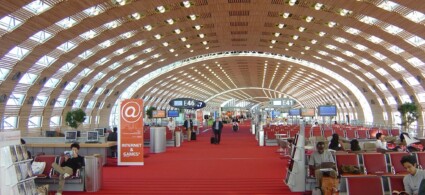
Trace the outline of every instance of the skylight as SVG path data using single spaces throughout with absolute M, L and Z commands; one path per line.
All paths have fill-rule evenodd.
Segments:
M 65 107 L 66 103 L 66 99 L 62 98 L 58 98 L 55 103 L 54 107 Z
M 425 21 L 425 14 L 422 13 L 417 11 L 413 11 L 408 14 L 404 16 L 415 23 L 419 23 L 423 21 L 424 19 Z
M 56 85 L 59 83 L 59 79 L 54 78 L 50 78 L 44 85 L 44 87 L 49 87 L 53 88 L 57 86 Z
M 383 76 L 388 75 L 388 73 L 385 69 L 381 68 L 375 70 L 379 73 L 379 74 Z
M 415 46 L 419 46 L 424 44 L 425 42 L 425 40 L 420 37 L 416 36 L 412 36 L 411 38 L 407 39 L 407 43 L 408 42 L 413 45 Z
M 74 102 L 74 105 L 73 103 L 72 108 L 80 108 L 82 103 L 82 100 L 78 99 L 77 98 Z
M 382 1 L 382 3 L 376 6 L 381 8 L 388 11 L 392 11 L 398 7 L 399 6 L 398 4 L 388 0 L 384 1 Z
M 372 25 L 376 22 L 377 22 L 377 19 L 373 18 L 374 17 L 365 16 L 364 17 L 360 19 L 360 21 L 367 24 Z
M 70 17 L 69 17 L 67 18 L 66 18 L 56 23 L 59 26 L 65 29 L 72 27 L 76 22 L 75 20 Z
M 43 96 L 37 96 L 33 104 L 33 106 L 45 106 L 47 102 L 48 98 L 49 97 Z
M 97 34 L 95 31 L 91 30 L 88 31 L 80 35 L 80 37 L 81 37 L 87 40 L 94 38 Z
M 405 51 L 397 46 L 394 45 L 388 48 L 388 49 L 394 53 L 397 54 L 399 54 Z
M 6 55 L 6 56 L 14 59 L 21 60 L 29 51 L 29 50 L 16 46 L 10 50 Z
M 85 92 L 86 93 L 90 90 L 92 86 L 90 85 L 85 85 L 81 91 L 81 92 Z
M 56 59 L 52 57 L 46 55 L 42 57 L 35 63 L 38 65 L 44 66 L 48 67 L 49 66 L 54 62 L 56 61 Z
M 408 82 L 408 84 L 412 86 L 417 85 L 419 85 L 420 84 L 416 78 L 417 77 L 409 77 L 404 79 Z
M 395 64 L 390 65 L 391 68 L 397 72 L 404 71 L 405 71 L 404 67 L 403 67 L 397 63 L 393 63 Z
M 66 85 L 65 90 L 69 90 L 69 91 L 74 89 L 76 87 L 77 83 L 73 82 L 70 82 Z
M 38 78 L 38 75 L 33 74 L 29 73 L 25 73 L 20 80 L 19 83 L 26 84 L 33 84 L 36 79 Z
M 18 94 L 12 93 L 8 99 L 7 104 L 8 105 L 22 105 L 22 103 L 24 99 L 25 95 L 21 94 Z
M 8 75 L 10 72 L 10 70 L 8 69 L 0 68 L 0 80 L 5 80 Z
M 415 67 L 422 66 L 425 64 L 419 59 L 415 57 L 413 57 L 409 59 L 406 60 Z
M 13 17 L 8 15 L 0 19 L 0 29 L 1 29 L 5 30 L 9 32 L 13 30 L 17 27 L 23 23 L 19 20 Z
M 398 27 L 393 25 L 389 25 L 389 26 L 385 28 L 386 31 L 392 34 L 397 34 L 402 31 L 404 30 Z
M 75 64 L 69 62 L 67 63 L 60 68 L 60 70 L 68 72 L 72 70 L 75 66 Z
M 397 80 L 394 80 L 390 81 L 390 82 L 395 89 L 400 88 L 402 87 L 399 81 Z
M 43 1 L 37 0 L 34 1 L 23 7 L 25 9 L 37 15 L 41 13 L 42 13 L 50 8 L 52 8 Z
M 377 84 L 377 86 L 382 90 L 380 91 L 384 91 L 388 90 L 388 89 L 385 84 L 381 83 Z
M 346 32 L 354 35 L 357 35 L 361 32 L 358 30 L 353 28 L 350 28 L 346 29 Z
M 366 47 L 365 46 L 360 44 L 356 44 L 355 47 L 356 48 L 362 51 L 364 51 L 368 48 Z
M 49 33 L 43 30 L 38 32 L 37 33 L 30 37 L 30 39 L 36 41 L 40 43 L 42 43 L 49 39 L 51 36 L 52 38 L 52 34 Z
M 380 44 L 378 43 L 382 42 L 382 39 L 379 38 L 375 36 L 370 36 L 369 39 L 370 41 L 376 44 Z
M 76 45 L 73 43 L 69 41 L 67 42 L 66 42 L 62 44 L 59 46 L 58 45 L 58 49 L 63 51 L 67 52 L 73 49 Z

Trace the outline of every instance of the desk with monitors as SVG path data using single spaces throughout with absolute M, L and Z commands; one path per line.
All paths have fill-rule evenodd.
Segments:
M 42 152 L 46 154 L 62 155 L 64 151 L 69 150 L 71 143 L 57 142 L 50 142 L 44 138 L 44 142 L 39 142 L 40 140 L 36 141 L 39 143 L 31 143 L 35 138 L 25 138 L 28 152 L 29 151 L 34 155 L 38 154 Z M 84 156 L 96 154 L 100 154 L 102 157 L 102 162 L 103 166 L 106 162 L 108 151 L 111 146 L 116 146 L 118 142 L 111 142 L 107 142 L 99 143 L 88 143 L 80 142 L 79 144 L 80 146 L 79 155 Z M 53 138 L 46 138 L 49 139 L 55 139 Z M 63 140 L 63 136 L 61 139 Z M 55 141 L 57 140 L 52 140 Z

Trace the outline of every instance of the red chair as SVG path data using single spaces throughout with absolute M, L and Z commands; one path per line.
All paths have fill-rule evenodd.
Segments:
M 398 129 L 391 129 L 390 132 L 392 136 L 399 136 L 400 134 L 400 130 Z
M 359 139 L 368 139 L 369 137 L 367 133 L 367 130 L 357 130 L 357 134 Z
M 334 132 L 335 133 L 339 135 L 339 137 L 342 137 L 340 138 L 345 137 L 346 137 L 345 132 L 343 129 L 335 129 Z
M 337 172 L 340 173 L 338 174 L 342 176 L 351 175 L 349 174 L 342 174 L 341 169 L 342 166 L 345 165 L 351 165 L 355 166 L 360 167 L 359 159 L 357 154 L 347 153 L 340 154 L 336 153 L 335 158 L 336 156 L 336 160 Z
M 349 129 L 345 131 L 346 133 L 346 138 L 349 139 L 357 139 L 357 136 L 356 131 L 352 130 L 353 129 Z
M 391 166 L 391 172 L 394 174 L 407 174 L 407 172 L 403 166 L 400 162 L 402 157 L 411 154 L 404 152 L 390 152 L 392 153 L 388 153 L 389 157 L 389 163 Z
M 376 174 L 381 175 L 387 173 L 389 173 L 387 166 L 386 160 L 385 159 L 385 155 L 381 153 L 363 153 L 362 155 L 363 159 L 363 163 L 365 171 L 368 174 Z
M 420 168 L 425 168 L 425 152 L 418 152 L 414 153 L 416 156 L 417 162 L 419 167 L 420 165 Z
M 384 192 L 382 178 L 378 176 L 362 176 L 360 177 L 348 177 L 346 178 L 347 180 L 346 184 L 348 195 L 364 195 L 368 194 L 372 195 L 384 195 Z
M 313 127 L 311 130 L 311 135 L 315 137 L 323 136 L 322 131 L 320 128 L 321 127 Z
M 369 131 L 369 138 L 371 139 L 375 138 L 377 133 L 380 132 L 379 128 L 371 128 Z
M 332 130 L 324 130 L 323 132 L 323 136 L 326 137 L 324 138 L 332 136 L 333 132 Z M 342 137 L 344 136 L 339 136 Z
M 394 190 L 399 191 L 405 191 L 403 181 L 403 179 L 405 175 L 389 175 L 391 176 L 387 176 L 388 184 L 389 188 L 389 192 L 392 193 Z

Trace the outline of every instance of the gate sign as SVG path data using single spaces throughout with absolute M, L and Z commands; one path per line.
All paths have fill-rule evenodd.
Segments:
M 202 101 L 189 98 L 176 98 L 178 99 L 174 99 L 169 102 L 169 105 L 176 108 L 191 109 L 200 109 L 205 107 L 206 105 L 206 103 Z
M 144 156 L 143 141 L 143 101 L 140 99 L 126 99 L 121 102 L 120 109 L 120 124 L 118 134 L 118 165 L 143 165 L 144 161 L 143 156 Z

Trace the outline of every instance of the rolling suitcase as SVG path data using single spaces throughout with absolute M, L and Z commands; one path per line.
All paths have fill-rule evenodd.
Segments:
M 215 137 L 211 137 L 210 142 L 212 143 L 210 144 L 215 144 L 216 142 Z
M 233 130 L 235 133 L 238 129 L 238 125 L 233 125 Z
M 196 132 L 191 132 L 191 140 L 196 140 Z

